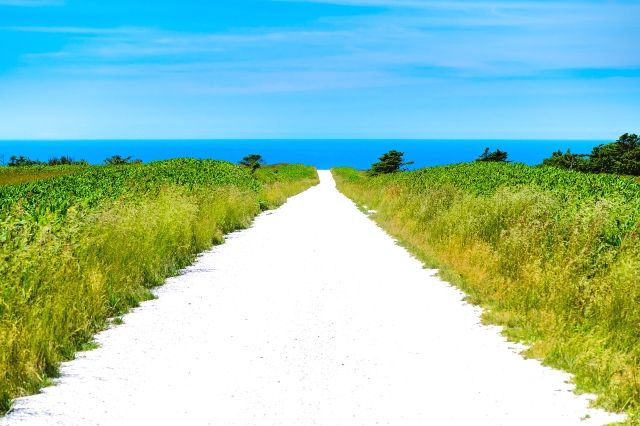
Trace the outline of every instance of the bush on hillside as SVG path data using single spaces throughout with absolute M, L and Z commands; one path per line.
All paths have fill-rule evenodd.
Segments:
M 490 151 L 490 147 L 486 147 L 484 151 L 478 158 L 476 161 L 481 162 L 507 162 L 508 153 L 497 148 L 495 151 Z
M 246 156 L 239 162 L 240 165 L 251 168 L 252 172 L 255 172 L 256 169 L 260 168 L 263 163 L 264 165 L 264 161 L 261 155 L 257 154 L 250 154 Z
M 379 161 L 373 164 L 372 165 L 368 172 L 371 175 L 375 175 L 391 173 L 397 172 L 402 170 L 405 166 L 413 164 L 413 161 L 407 162 L 404 161 L 404 153 L 394 150 L 392 150 L 379 157 Z
M 560 151 L 554 152 L 551 157 L 543 160 L 543 165 L 585 172 L 640 176 L 640 142 L 636 134 L 625 133 L 621 136 L 615 142 L 607 144 L 602 144 L 592 149 L 591 154 L 574 154 L 568 151 L 564 154 Z
M 49 159 L 47 163 L 49 166 L 66 165 L 88 165 L 88 162 L 85 160 L 74 160 L 72 157 L 68 156 L 63 156 L 59 157 L 54 157 Z
M 15 167 L 30 166 L 34 165 L 41 164 L 39 161 L 30 159 L 30 158 L 23 156 L 15 156 L 15 155 L 10 157 L 10 162 L 9 160 L 8 166 Z
M 569 149 L 564 153 L 560 150 L 553 153 L 552 156 L 543 160 L 543 165 L 555 167 L 570 170 L 584 170 L 587 162 L 588 155 L 584 154 L 578 154 L 572 153 Z
M 140 164 L 143 162 L 140 160 L 133 160 L 131 156 L 125 157 L 123 157 L 119 155 L 114 155 L 110 157 L 109 157 L 104 160 L 105 165 L 119 165 L 136 164 Z

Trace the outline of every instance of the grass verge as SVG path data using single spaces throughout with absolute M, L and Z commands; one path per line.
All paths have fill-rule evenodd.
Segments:
M 515 165 L 472 165 L 451 166 L 370 178 L 352 169 L 333 169 L 339 189 L 358 204 L 377 211 L 372 217 L 429 266 L 440 268 L 442 277 L 463 289 L 471 302 L 484 307 L 484 321 L 504 326 L 504 332 L 509 338 L 530 345 L 525 355 L 541 359 L 545 364 L 574 373 L 578 391 L 596 393 L 597 405 L 612 411 L 628 413 L 628 425 L 640 425 L 640 270 L 639 218 L 640 206 L 640 186 L 631 179 L 587 175 Z
M 7 191 L 15 200 L 0 214 L 0 393 L 0 412 L 7 412 L 13 398 L 34 393 L 56 376 L 61 361 L 72 359 L 77 350 L 91 348 L 93 334 L 107 326 L 107 318 L 118 316 L 153 296 L 149 290 L 193 261 L 197 253 L 222 242 L 225 233 L 248 226 L 261 210 L 278 206 L 289 197 L 317 183 L 317 174 L 311 166 L 281 165 L 276 168 L 278 178 L 262 179 L 237 166 L 221 163 L 182 160 L 120 169 L 87 170 L 88 176 L 77 176 L 72 180 L 57 178 L 37 186 L 32 185 Z M 108 186 L 117 181 L 124 189 L 113 190 Z M 86 196 L 78 188 L 78 182 L 85 184 Z M 42 192 L 39 204 L 32 196 Z M 98 199 L 94 194 L 102 190 L 105 196 Z M 57 197 L 46 198 L 53 192 Z

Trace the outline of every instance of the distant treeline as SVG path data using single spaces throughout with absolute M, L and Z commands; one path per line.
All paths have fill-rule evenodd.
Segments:
M 626 175 L 640 176 L 640 145 L 637 134 L 626 133 L 621 136 L 615 142 L 607 144 L 602 144 L 594 148 L 590 154 L 580 154 L 572 153 L 569 149 L 564 153 L 560 150 L 553 153 L 551 157 L 544 160 L 543 165 L 572 170 L 595 173 L 608 173 Z
M 571 170 L 593 173 L 606 173 L 624 175 L 640 176 L 640 142 L 636 134 L 625 133 L 612 143 L 599 145 L 593 148 L 590 154 L 582 154 L 572 153 L 569 149 L 564 153 L 560 150 L 553 152 L 551 157 L 544 159 L 542 165 Z M 508 154 L 498 149 L 492 153 L 488 147 L 476 161 L 507 162 Z
M 542 166 L 547 166 L 576 171 L 594 173 L 608 173 L 622 175 L 640 176 L 640 142 L 637 135 L 632 133 L 625 133 L 612 143 L 599 145 L 593 148 L 590 154 L 572 153 L 569 149 L 565 152 L 559 150 L 543 160 Z M 404 162 L 404 153 L 393 150 L 380 157 L 378 162 L 374 163 L 369 171 L 372 175 L 398 172 L 414 162 Z M 22 166 L 45 165 L 53 166 L 62 165 L 88 165 L 87 160 L 75 160 L 69 156 L 54 157 L 45 162 L 34 160 L 24 156 L 11 156 L 7 166 L 17 167 Z M 492 151 L 488 147 L 475 161 L 488 162 L 508 162 L 508 153 L 499 149 Z M 114 155 L 103 160 L 105 165 L 114 165 L 139 164 L 143 161 L 129 157 Z M 262 157 L 256 154 L 252 154 L 243 158 L 239 163 L 255 170 L 263 163 Z
M 90 165 L 85 159 L 75 160 L 69 156 L 54 157 L 45 162 L 28 158 L 24 156 L 14 156 L 16 155 L 10 157 L 10 159 L 7 165 L 11 167 L 18 167 L 40 165 L 58 166 L 61 165 Z M 125 157 L 118 155 L 114 155 L 105 159 L 104 163 L 108 165 L 141 164 L 142 160 L 132 159 L 132 156 Z
M 16 155 L 10 157 L 10 159 L 7 165 L 13 167 L 31 166 L 38 165 L 48 165 L 52 166 L 63 165 L 88 165 L 88 162 L 84 160 L 75 160 L 68 156 L 55 157 L 51 158 L 46 162 L 43 162 L 38 160 L 34 160 L 24 156 L 14 156 Z
M 553 152 L 551 157 L 544 159 L 541 166 L 549 166 L 564 169 L 592 173 L 606 173 L 622 175 L 640 176 L 640 143 L 636 134 L 625 133 L 612 143 L 600 145 L 592 149 L 591 154 L 576 154 L 568 150 L 564 153 L 560 150 Z M 403 167 L 414 163 L 405 161 L 403 152 L 392 150 L 380 156 L 378 162 L 374 163 L 368 171 L 368 174 L 373 176 L 407 170 Z M 509 162 L 507 152 L 497 149 L 492 152 L 488 146 L 475 162 Z

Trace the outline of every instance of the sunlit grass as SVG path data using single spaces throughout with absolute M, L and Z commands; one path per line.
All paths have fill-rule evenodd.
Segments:
M 542 359 L 546 364 L 564 369 L 574 374 L 578 390 L 597 393 L 597 404 L 613 411 L 627 410 L 630 414 L 629 424 L 637 424 L 640 407 L 640 259 L 639 229 L 640 193 L 628 186 L 628 178 L 619 184 L 626 189 L 623 196 L 613 188 L 607 195 L 606 185 L 596 184 L 597 196 L 589 196 L 589 182 L 568 172 L 553 175 L 558 183 L 544 183 L 545 176 L 538 176 L 540 184 L 526 184 L 516 175 L 511 186 L 509 175 L 495 177 L 498 182 L 491 190 L 491 177 L 484 165 L 449 166 L 446 178 L 436 169 L 376 178 L 367 177 L 351 169 L 334 169 L 339 189 L 357 202 L 377 210 L 374 219 L 428 264 L 442 269 L 441 276 L 462 288 L 468 295 L 470 301 L 485 307 L 484 321 L 505 326 L 505 335 L 530 345 L 527 355 Z M 545 173 L 545 170 L 530 168 L 527 173 Z M 505 169 L 516 174 L 520 166 Z M 473 190 L 476 179 L 482 191 Z
M 261 210 L 278 206 L 288 197 L 318 183 L 314 168 L 303 166 L 280 166 L 279 178 L 261 182 L 258 175 L 255 185 L 235 184 L 235 166 L 222 165 L 219 172 L 231 177 L 226 184 L 212 185 L 196 171 L 207 164 L 195 163 L 196 169 L 181 161 L 167 165 L 178 169 L 165 170 L 166 164 L 158 164 L 159 173 L 178 173 L 175 179 L 184 183 L 161 183 L 149 186 L 143 191 L 103 200 L 93 208 L 83 207 L 82 199 L 76 200 L 62 211 L 47 213 L 43 206 L 32 203 L 38 214 L 37 221 L 27 214 L 20 199 L 0 218 L 0 388 L 0 412 L 8 410 L 13 397 L 34 393 L 58 374 L 59 362 L 73 358 L 75 351 L 93 348 L 92 335 L 108 325 L 108 318 L 117 317 L 151 296 L 150 289 L 192 262 L 197 253 L 222 242 L 227 232 L 247 227 Z M 214 171 L 206 175 L 224 182 Z M 239 181 L 244 183 L 243 170 L 238 170 Z M 147 173 L 156 173 L 152 166 Z

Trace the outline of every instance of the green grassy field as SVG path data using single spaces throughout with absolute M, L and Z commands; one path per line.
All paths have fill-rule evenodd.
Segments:
M 276 207 L 290 196 L 318 183 L 317 173 L 312 167 L 296 165 L 279 165 L 265 168 L 252 175 L 249 169 L 224 162 L 201 160 L 179 159 L 142 165 L 85 167 L 63 176 L 33 180 L 22 184 L 0 186 L 0 412 L 8 410 L 14 397 L 35 392 L 55 376 L 60 362 L 72 358 L 78 349 L 90 347 L 93 334 L 108 325 L 108 319 L 117 317 L 151 296 L 150 290 L 191 262 L 196 254 L 223 240 L 223 235 L 233 230 L 246 227 L 261 210 Z M 41 168 L 39 177 L 48 170 Z
M 507 337 L 530 344 L 528 355 L 575 374 L 578 390 L 597 393 L 599 405 L 613 411 L 628 411 L 630 424 L 640 424 L 640 196 L 640 185 L 635 179 L 605 175 L 595 175 L 515 164 L 473 163 L 423 169 L 418 171 L 369 177 L 353 169 L 333 169 L 339 189 L 364 208 L 376 210 L 374 219 L 430 266 L 440 268 L 443 278 L 461 287 L 471 302 L 483 306 L 485 321 L 504 326 Z
M 60 176 L 72 174 L 79 171 L 85 170 L 87 166 L 76 165 L 68 166 L 57 166 L 53 167 L 38 165 L 37 166 L 17 167 L 10 167 L 4 166 L 0 167 L 0 185 L 12 185 L 40 180 Z

